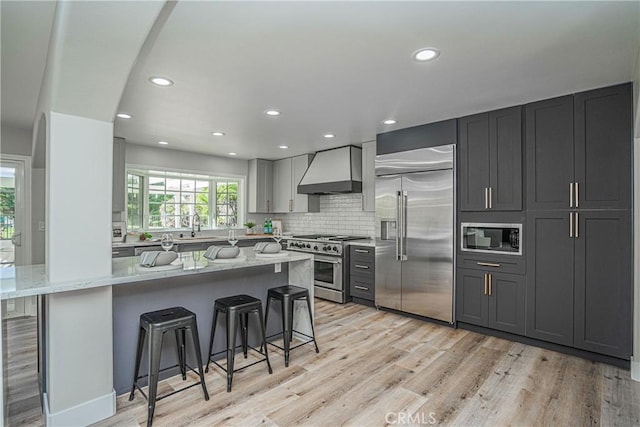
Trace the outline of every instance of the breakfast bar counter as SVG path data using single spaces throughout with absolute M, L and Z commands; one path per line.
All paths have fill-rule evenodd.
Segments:
M 173 266 L 146 268 L 140 266 L 140 256 L 112 259 L 112 272 L 111 276 L 52 283 L 47 279 L 44 265 L 14 267 L 0 269 L 0 300 L 34 295 L 39 297 L 38 312 L 39 320 L 38 352 L 45 418 L 47 426 L 87 425 L 116 414 L 115 397 L 130 388 L 135 361 L 135 349 L 140 315 L 147 312 L 181 305 L 196 314 L 204 359 L 208 346 L 214 299 L 237 294 L 249 294 L 265 302 L 268 288 L 290 284 L 306 288 L 313 302 L 313 255 L 284 251 L 279 255 L 257 255 L 252 248 L 242 248 L 238 259 L 209 261 L 203 257 L 204 251 L 180 253 Z M 311 333 L 306 311 L 295 309 L 294 328 L 304 333 Z M 280 308 L 272 307 L 267 334 L 280 331 Z M 224 344 L 216 338 L 213 350 L 219 350 Z

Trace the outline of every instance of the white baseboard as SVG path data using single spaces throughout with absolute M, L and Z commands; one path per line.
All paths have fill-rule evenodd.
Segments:
M 107 418 L 114 415 L 116 410 L 116 394 L 114 389 L 113 392 L 73 407 L 54 413 L 50 412 L 48 404 L 48 396 L 44 394 L 44 408 L 46 424 L 47 427 L 65 427 L 86 426 Z
M 640 382 L 640 361 L 636 360 L 635 361 L 633 356 L 631 356 L 630 368 L 631 378 L 632 380 Z

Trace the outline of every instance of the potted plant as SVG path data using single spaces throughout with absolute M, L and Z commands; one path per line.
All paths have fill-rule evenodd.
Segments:
M 247 235 L 252 234 L 254 234 L 254 227 L 257 225 L 253 222 L 249 221 L 250 222 L 246 222 L 244 225 L 246 228 L 246 233 Z
M 153 238 L 151 237 L 153 236 L 149 233 L 147 232 L 141 232 L 139 236 L 139 238 L 141 241 L 145 241 L 145 240 Z

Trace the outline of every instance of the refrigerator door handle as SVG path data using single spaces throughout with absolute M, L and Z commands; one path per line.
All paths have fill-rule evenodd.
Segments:
M 407 215 L 408 207 L 407 209 L 408 199 L 408 195 L 407 191 L 402 191 L 402 231 L 401 229 L 402 236 L 402 261 L 408 260 L 407 241 Z
M 396 256 L 396 260 L 401 262 L 402 258 L 402 253 L 401 249 L 402 245 L 402 230 L 403 226 L 401 218 L 402 218 L 401 191 L 398 191 L 396 195 Z

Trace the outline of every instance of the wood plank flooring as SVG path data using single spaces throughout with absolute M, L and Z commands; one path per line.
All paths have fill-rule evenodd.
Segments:
M 157 403 L 154 426 L 338 426 L 415 425 L 424 424 L 501 426 L 505 425 L 624 426 L 640 425 L 640 383 L 631 381 L 629 371 L 542 349 L 462 330 L 453 329 L 355 304 L 339 305 L 316 299 L 316 330 L 320 351 L 317 355 L 310 344 L 293 350 L 289 367 L 285 368 L 281 351 L 270 346 L 270 356 L 274 372 L 269 376 L 263 363 L 234 374 L 233 392 L 227 393 L 223 373 L 215 367 L 205 376 L 211 400 L 205 403 L 200 389 L 195 387 Z M 20 340 L 34 341 L 24 345 L 24 351 L 10 351 L 10 425 L 42 425 L 42 418 L 34 415 L 38 410 L 35 379 L 35 354 L 31 354 L 35 343 L 35 324 L 20 319 L 8 321 L 9 346 L 20 346 Z M 140 426 L 146 424 L 146 402 L 138 392 L 131 403 L 126 395 L 117 398 L 117 414 L 95 426 Z M 181 388 L 184 384 L 178 376 L 161 383 L 160 392 Z

